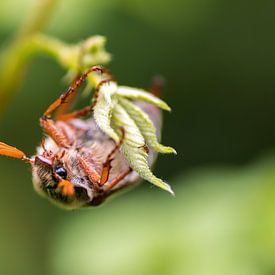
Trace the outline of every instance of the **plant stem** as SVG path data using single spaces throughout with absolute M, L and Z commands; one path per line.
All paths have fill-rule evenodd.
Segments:
M 37 0 L 35 4 L 29 14 L 29 15 L 9 47 L 4 50 L 0 55 L 0 118 L 1 118 L 9 103 L 14 96 L 16 91 L 20 85 L 22 81 L 27 65 L 27 56 L 26 51 L 27 43 L 29 39 L 43 28 L 49 16 L 58 0 Z

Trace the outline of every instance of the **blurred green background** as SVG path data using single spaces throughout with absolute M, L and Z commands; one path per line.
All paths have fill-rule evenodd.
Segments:
M 173 112 L 164 116 L 163 142 L 177 148 L 178 156 L 160 156 L 154 173 L 170 182 L 176 192 L 176 199 L 146 183 L 98 208 L 70 212 L 59 209 L 37 196 L 32 188 L 30 171 L 22 162 L 0 157 L 0 179 L 1 187 L 0 214 L 0 274 L 89 274 L 104 275 L 115 274 L 164 275 L 168 274 L 205 275 L 227 274 L 242 275 L 275 275 L 275 52 L 275 1 L 177 0 L 164 1 L 126 0 L 77 0 L 59 0 L 44 31 L 68 42 L 76 42 L 94 34 L 104 35 L 108 38 L 107 48 L 113 57 L 109 67 L 120 84 L 147 88 L 153 75 L 160 74 L 167 80 L 163 98 L 173 107 Z M 14 145 L 31 155 L 42 138 L 38 118 L 45 109 L 63 90 L 65 86 L 61 80 L 65 72 L 54 62 L 45 56 L 36 56 L 32 61 L 20 90 L 0 123 L 0 140 Z M 27 15 L 35 0 L 1 0 L 0 5 L 0 45 L 4 48 Z

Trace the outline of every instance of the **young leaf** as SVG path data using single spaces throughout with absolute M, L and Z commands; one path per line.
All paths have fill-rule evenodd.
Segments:
M 171 108 L 162 100 L 152 94 L 145 91 L 141 89 L 134 88 L 123 86 L 119 86 L 117 91 L 116 94 L 122 97 L 126 97 L 127 98 L 140 100 L 145 101 L 154 105 L 162 109 L 169 111 L 171 111 Z
M 113 102 L 111 97 L 115 92 L 117 88 L 117 86 L 115 82 L 110 82 L 102 85 L 97 99 L 97 102 L 94 108 L 94 118 L 97 124 L 102 131 L 106 134 L 112 138 L 117 142 L 119 141 L 119 138 L 110 124 L 111 116 L 111 112 L 113 107 L 115 103 Z
M 145 142 L 143 137 L 138 127 L 135 122 L 121 105 L 117 103 L 113 109 L 112 121 L 112 125 L 116 128 L 123 127 L 125 134 L 125 140 L 122 145 L 121 150 L 123 154 L 128 162 L 130 167 L 139 174 L 140 177 L 165 190 L 173 194 L 174 194 L 170 186 L 166 183 L 160 179 L 153 175 L 149 167 L 147 159 L 148 155 L 144 147 Z
M 156 130 L 152 122 L 147 114 L 137 106 L 128 100 L 123 98 L 119 97 L 119 102 L 123 108 L 124 108 L 134 121 L 138 127 L 141 133 L 145 139 L 148 146 L 160 153 L 172 153 L 176 154 L 176 150 L 171 147 L 165 146 L 159 143 L 158 143 L 156 135 Z

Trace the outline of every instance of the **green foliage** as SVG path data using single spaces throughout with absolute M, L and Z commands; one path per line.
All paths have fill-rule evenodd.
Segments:
M 164 146 L 157 141 L 156 132 L 156 130 L 153 124 L 148 115 L 144 112 L 137 106 L 128 100 L 121 98 L 120 97 L 119 102 L 125 109 L 132 118 L 136 124 L 139 128 L 142 134 L 145 139 L 147 145 L 157 152 L 162 153 L 172 153 L 176 154 L 176 153 L 175 149 L 167 146 Z
M 156 106 L 164 110 L 168 111 L 172 110 L 171 109 L 165 102 L 151 94 L 145 91 L 140 89 L 122 86 L 121 86 L 118 88 L 117 95 L 128 98 L 133 99 L 139 100 L 143 100 Z
M 119 135 L 122 127 L 125 132 L 125 138 L 121 150 L 128 162 L 131 168 L 138 173 L 140 177 L 173 194 L 173 192 L 170 186 L 162 180 L 153 175 L 148 164 L 148 153 L 143 146 L 149 145 L 154 150 L 161 153 L 173 153 L 177 152 L 173 148 L 163 146 L 157 142 L 156 130 L 148 115 L 143 111 L 128 100 L 127 98 L 143 100 L 163 109 L 170 110 L 169 106 L 163 101 L 149 93 L 141 90 L 128 87 L 122 87 L 118 86 L 113 82 L 102 85 L 99 91 L 99 96 L 94 111 L 94 117 L 98 125 L 103 131 L 117 142 L 119 141 Z

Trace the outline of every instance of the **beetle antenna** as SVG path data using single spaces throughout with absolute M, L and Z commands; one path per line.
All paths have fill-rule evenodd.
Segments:
M 20 159 L 27 162 L 27 163 L 32 164 L 34 163 L 34 160 L 26 156 L 25 153 L 18 149 L 7 144 L 0 142 L 0 155 L 2 155 L 15 158 Z

